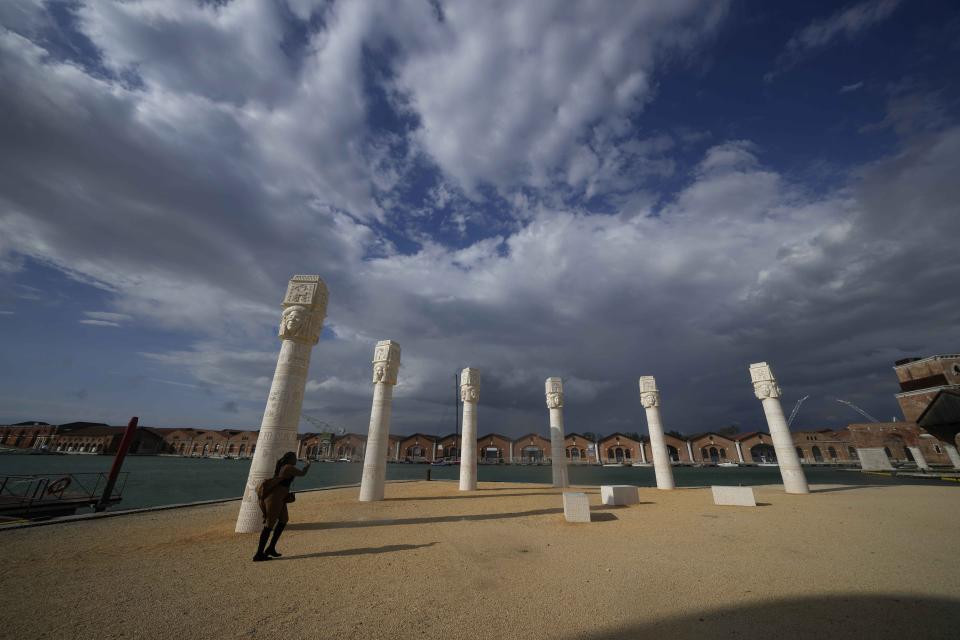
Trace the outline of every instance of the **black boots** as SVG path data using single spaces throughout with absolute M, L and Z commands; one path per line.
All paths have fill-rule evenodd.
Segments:
M 283 531 L 286 523 L 282 522 L 278 522 L 274 531 L 273 537 L 269 546 L 264 553 L 268 556 L 279 557 L 283 555 L 276 550 L 277 542 Z
M 253 558 L 253 561 L 266 561 L 272 559 L 264 551 L 266 544 L 271 532 L 270 527 L 264 527 L 260 535 L 258 547 L 256 554 Z M 283 526 L 278 524 L 278 525 L 278 532 Z M 274 538 L 274 543 L 275 545 L 277 535 Z M 271 549 L 274 547 L 271 544 Z

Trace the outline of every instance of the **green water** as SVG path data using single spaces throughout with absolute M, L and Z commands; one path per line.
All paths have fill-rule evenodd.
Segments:
M 128 509 L 236 497 L 241 496 L 251 461 L 168 457 L 130 456 L 126 460 L 122 471 L 129 472 L 121 503 L 114 509 Z M 27 455 L 0 455 L 0 475 L 50 473 L 108 472 L 113 457 L 84 455 L 47 456 Z M 777 467 L 700 468 L 674 467 L 676 486 L 687 487 L 717 484 L 744 486 L 782 483 Z M 653 467 L 624 467 L 570 466 L 569 473 L 571 483 L 579 485 L 628 484 L 644 487 L 656 486 Z M 810 466 L 805 469 L 810 484 L 876 485 L 942 483 L 937 480 L 897 478 Z M 307 475 L 295 481 L 294 490 L 359 483 L 362 469 L 360 463 L 314 463 Z M 544 483 L 552 482 L 550 466 L 479 465 L 478 481 L 498 481 Z M 391 480 L 408 479 L 425 479 L 428 468 L 435 480 L 453 480 L 459 477 L 459 466 L 435 467 L 427 465 L 387 464 L 387 478 Z

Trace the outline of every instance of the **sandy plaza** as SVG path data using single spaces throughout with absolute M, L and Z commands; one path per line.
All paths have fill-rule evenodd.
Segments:
M 257 536 L 233 533 L 238 501 L 0 532 L 9 561 L 3 565 L 0 604 L 4 613 L 3 638 L 430 638 L 635 638 L 791 637 L 955 638 L 960 624 L 960 565 L 950 543 L 960 529 L 959 492 L 952 486 L 813 485 L 810 496 L 786 495 L 779 486 L 756 487 L 758 508 L 714 507 L 708 487 L 670 491 L 642 488 L 640 505 L 603 507 L 597 487 L 580 488 L 591 496 L 592 523 L 571 525 L 563 520 L 560 491 L 544 485 L 481 483 L 476 493 L 461 494 L 453 482 L 389 482 L 384 502 L 357 503 L 357 487 L 301 493 L 293 507 L 281 559 L 255 564 L 248 562 Z

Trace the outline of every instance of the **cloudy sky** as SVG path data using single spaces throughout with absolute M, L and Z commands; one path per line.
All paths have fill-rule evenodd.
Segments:
M 154 0 L 125 2 L 5 0 L 0 8 L 0 420 L 125 422 L 131 414 L 154 426 L 258 427 L 279 346 L 275 332 L 286 280 L 295 273 L 319 273 L 331 289 L 327 322 L 312 362 L 304 412 L 346 430 L 366 432 L 371 395 L 370 360 L 376 340 L 390 338 L 403 345 L 403 366 L 395 393 L 393 432 L 447 433 L 454 429 L 454 374 L 465 365 L 482 369 L 480 432 L 546 432 L 545 377 L 564 377 L 568 431 L 647 431 L 636 387 L 640 374 L 658 377 L 666 428 L 691 433 L 737 424 L 743 430 L 766 428 L 746 366 L 766 359 L 780 378 L 786 410 L 809 394 L 794 428 L 836 427 L 861 418 L 834 398 L 848 399 L 883 420 L 896 415 L 894 359 L 960 350 L 960 230 L 960 13 L 953 2 L 770 3 L 761 1 L 581 2 Z

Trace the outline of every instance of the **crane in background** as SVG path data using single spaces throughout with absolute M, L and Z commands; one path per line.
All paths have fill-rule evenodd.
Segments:
M 862 409 L 850 402 L 839 398 L 834 398 L 836 401 L 849 407 L 872 422 L 880 422 L 880 421 Z
M 327 422 L 305 414 L 301 414 L 301 418 L 320 430 L 321 433 L 334 433 L 337 435 L 343 435 L 346 430 L 342 427 L 335 427 Z
M 799 400 L 794 406 L 789 417 L 787 424 L 788 424 L 788 428 L 791 427 L 799 411 L 800 407 L 804 401 L 810 397 L 808 394 Z

